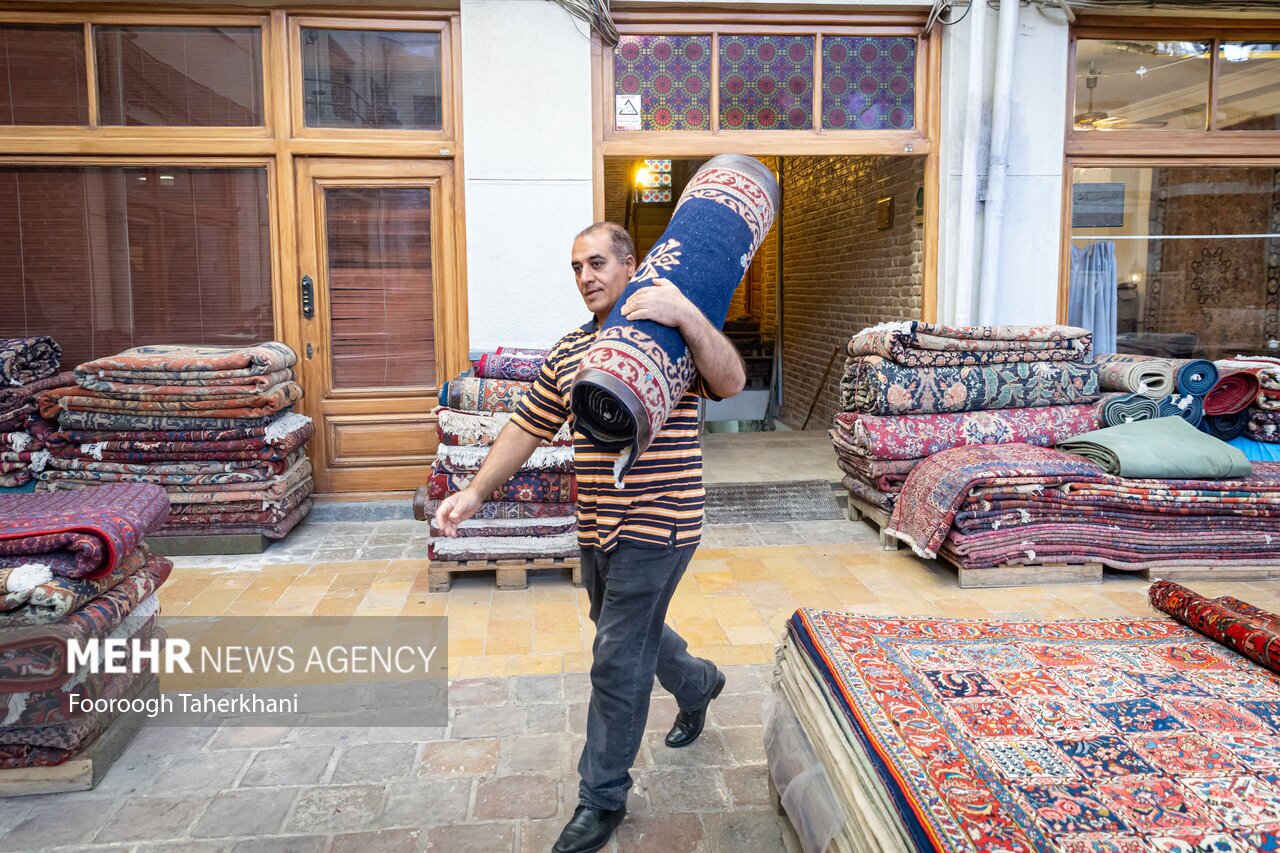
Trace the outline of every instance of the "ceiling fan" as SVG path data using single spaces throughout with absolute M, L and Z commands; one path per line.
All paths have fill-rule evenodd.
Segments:
M 1109 112 L 1094 110 L 1094 94 L 1099 78 L 1095 69 L 1090 68 L 1090 73 L 1085 79 L 1085 84 L 1088 91 L 1088 102 L 1086 111 L 1074 115 L 1074 126 L 1076 130 L 1156 129 L 1165 127 L 1168 122 L 1158 121 L 1133 121 L 1120 117 L 1109 116 Z

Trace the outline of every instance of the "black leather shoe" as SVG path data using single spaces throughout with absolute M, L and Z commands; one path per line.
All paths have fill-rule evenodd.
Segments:
M 553 848 L 553 853 L 593 853 L 602 849 L 608 842 L 613 832 L 627 814 L 625 806 L 613 811 L 604 810 L 580 804 L 561 833 Z
M 725 686 L 726 678 L 723 672 L 718 672 L 716 684 L 707 701 L 700 709 L 693 711 L 680 710 L 674 724 L 665 739 L 666 745 L 673 748 L 685 747 L 692 743 L 700 736 L 705 724 L 706 713 L 711 701 L 718 697 Z

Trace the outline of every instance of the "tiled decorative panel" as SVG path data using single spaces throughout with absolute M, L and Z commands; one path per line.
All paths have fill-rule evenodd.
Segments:
M 724 129 L 751 129 L 768 130 L 811 129 L 813 125 L 812 105 L 814 78 L 814 39 L 810 36 L 721 36 L 719 43 L 720 126 Z
M 614 53 L 614 95 L 640 95 L 641 129 L 647 131 L 710 130 L 711 40 L 709 36 L 659 35 L 621 36 Z
M 671 203 L 672 199 L 672 191 L 669 187 L 665 189 L 647 189 L 641 191 L 640 203 Z
M 916 50 L 915 38 L 901 37 L 824 36 L 822 51 L 822 129 L 827 130 L 859 130 L 908 129 L 914 126 L 914 97 Z

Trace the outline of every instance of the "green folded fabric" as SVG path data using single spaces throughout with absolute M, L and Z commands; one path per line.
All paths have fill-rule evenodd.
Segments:
M 1214 437 L 1200 431 L 1179 416 L 1168 416 L 1154 419 L 1128 422 L 1077 436 L 1056 445 L 1058 449 L 1085 457 L 1099 465 L 1108 473 L 1127 478 L 1152 479 L 1221 479 L 1245 477 L 1252 473 L 1251 463 L 1239 450 Z

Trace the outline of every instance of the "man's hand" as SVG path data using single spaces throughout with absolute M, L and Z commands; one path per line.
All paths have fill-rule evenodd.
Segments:
M 651 286 L 640 288 L 623 304 L 622 313 L 628 321 L 650 320 L 672 328 L 684 329 L 689 322 L 702 312 L 684 295 L 682 291 L 668 280 L 659 278 L 654 280 Z
M 458 526 L 473 516 L 483 503 L 483 499 L 476 494 L 474 489 L 468 488 L 446 498 L 440 505 L 434 518 L 434 527 L 439 534 L 452 538 L 458 536 Z

